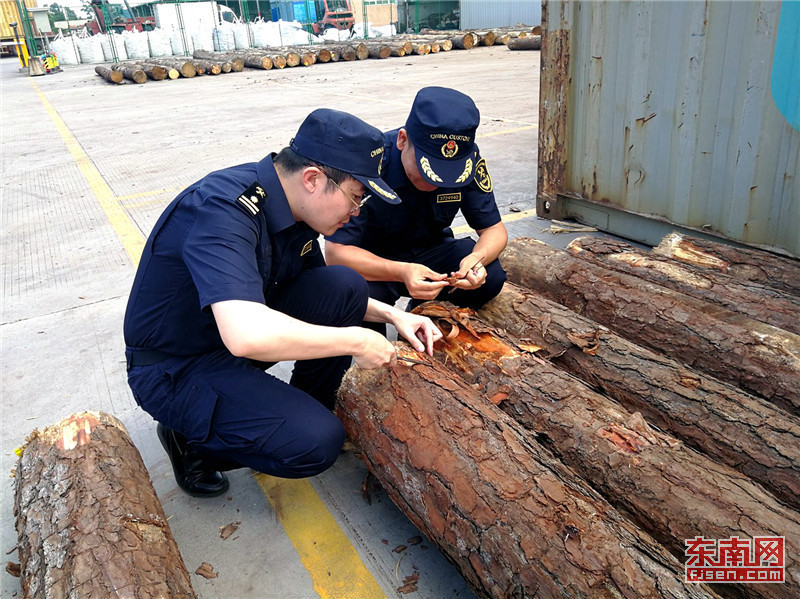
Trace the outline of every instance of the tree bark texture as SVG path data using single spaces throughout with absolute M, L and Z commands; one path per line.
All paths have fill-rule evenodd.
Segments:
M 140 67 L 123 65 L 113 65 L 111 69 L 121 72 L 124 78 L 134 82 L 138 84 L 142 84 L 146 82 L 148 78 L 145 72 Z
M 765 251 L 746 248 L 736 248 L 725 244 L 674 233 L 664 238 L 654 252 L 700 268 L 723 272 L 737 279 L 757 282 L 786 292 L 800 297 L 800 260 L 780 257 Z
M 538 355 L 549 360 L 557 367 L 579 378 L 591 387 L 616 400 L 632 412 L 640 412 L 649 423 L 675 436 L 712 459 L 736 469 L 764 486 L 782 501 L 796 509 L 800 508 L 800 419 L 759 398 L 626 340 L 602 326 L 536 293 L 507 282 L 501 293 L 477 312 L 487 323 L 543 349 Z
M 21 580 L 24 596 L 54 599 L 77 597 L 89 599 L 114 597 L 147 598 L 195 598 L 190 578 L 141 458 L 120 422 L 108 414 L 85 412 L 73 415 L 59 423 L 32 434 L 24 448 L 16 469 L 14 511 L 19 542 L 18 547 L 21 564 Z
M 509 39 L 506 45 L 509 50 L 541 50 L 541 36 L 527 36 L 529 37 L 521 38 Z
M 107 81 L 111 83 L 118 84 L 122 82 L 123 77 L 121 72 L 110 69 L 100 66 L 95 66 L 95 72 Z
M 139 64 L 144 66 L 148 66 L 157 67 L 164 70 L 165 74 L 165 79 L 167 78 L 171 80 L 174 80 L 180 77 L 179 71 L 175 68 L 171 66 L 162 64 L 155 63 L 143 60 Z
M 442 37 L 449 40 L 452 44 L 451 48 L 462 49 L 471 49 L 476 43 L 476 36 L 474 36 L 470 33 L 447 31 L 443 31 L 428 29 L 423 29 L 419 32 L 421 36 L 427 36 Z
M 351 45 L 347 44 L 341 45 L 333 45 L 327 46 L 330 51 L 338 53 L 341 60 L 346 61 L 351 61 L 356 60 L 357 56 L 356 52 L 356 48 Z
M 150 59 L 148 62 L 152 64 L 158 64 L 172 67 L 178 70 L 182 77 L 190 78 L 197 75 L 197 69 L 191 61 L 179 58 L 159 58 L 157 59 Z
M 741 282 L 722 273 L 709 271 L 703 272 L 657 254 L 642 251 L 629 244 L 615 240 L 597 237 L 584 237 L 572 241 L 566 249 L 573 255 L 598 265 L 629 274 L 746 315 L 753 319 L 800 335 L 800 297 L 770 288 L 757 283 Z
M 784 585 L 746 585 L 740 590 L 749 597 L 800 597 L 800 514 L 781 504 L 748 477 L 682 445 L 677 439 L 651 429 L 640 413 L 631 413 L 615 401 L 589 389 L 584 383 L 534 355 L 538 348 L 496 331 L 468 310 L 428 302 L 417 310 L 435 319 L 441 330 L 452 332 L 437 347 L 436 358 L 504 411 L 622 512 L 630 515 L 638 525 L 680 558 L 685 554 L 684 540 L 699 535 L 709 538 L 786 536 L 787 581 Z
M 605 325 L 634 342 L 665 353 L 687 365 L 704 371 L 762 397 L 795 415 L 800 414 L 800 337 L 725 309 L 634 277 L 591 264 L 533 239 L 517 238 L 510 242 L 500 258 L 511 281 L 532 289 L 586 317 Z
M 123 63 L 111 66 L 113 70 L 120 70 L 120 68 L 125 68 L 142 69 L 149 79 L 159 81 L 167 79 L 167 68 L 161 65 L 145 62 L 147 61 L 139 61 L 141 62 L 129 63 Z
M 211 75 L 219 75 L 222 71 L 220 64 L 216 62 L 212 61 L 197 59 L 193 59 L 192 62 L 197 70 L 197 74 L 200 75 L 204 74 Z
M 706 597 L 710 590 L 683 583 L 681 565 L 648 535 L 635 527 L 537 442 L 524 429 L 443 365 L 433 361 L 411 367 L 402 363 L 392 369 L 350 370 L 342 383 L 338 412 L 351 438 L 361 447 L 366 463 L 401 510 L 450 558 L 481 596 L 488 597 Z M 400 347 L 401 355 L 411 350 Z

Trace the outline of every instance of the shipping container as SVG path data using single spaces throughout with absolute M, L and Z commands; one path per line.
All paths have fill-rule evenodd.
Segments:
M 797 128 L 797 97 L 800 86 L 800 3 L 768 1 L 714 2 L 577 2 L 546 0 L 543 4 L 540 104 L 538 215 L 548 218 L 573 217 L 607 231 L 648 244 L 657 243 L 661 236 L 672 229 L 721 238 L 800 256 L 800 132 Z
M 3 42 L 14 40 L 14 32 L 9 23 L 14 22 L 18 24 L 17 30 L 20 40 L 24 39 L 21 17 L 18 12 L 16 0 L 0 0 L 0 38 Z M 24 0 L 25 6 L 29 8 L 33 7 L 37 7 L 37 0 Z M 23 0 L 20 0 L 20 5 L 23 5 Z

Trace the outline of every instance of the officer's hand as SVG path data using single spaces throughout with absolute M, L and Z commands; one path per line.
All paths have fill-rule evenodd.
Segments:
M 433 356 L 433 344 L 443 336 L 441 332 L 433 323 L 429 318 L 411 313 L 399 312 L 394 319 L 393 323 L 399 334 L 407 340 L 417 352 L 425 352 L 429 355 Z
M 460 263 L 459 270 L 453 273 L 451 277 L 457 279 L 451 286 L 461 289 L 474 289 L 480 287 L 486 282 L 487 272 L 479 257 L 474 254 L 468 254 Z
M 362 336 L 359 344 L 360 348 L 358 352 L 353 355 L 354 364 L 361 368 L 370 369 L 397 364 L 397 355 L 394 345 L 387 340 L 384 336 L 377 332 L 370 329 L 362 328 L 357 329 Z
M 445 274 L 437 273 L 426 266 L 421 264 L 412 263 L 408 263 L 405 270 L 403 282 L 408 290 L 411 297 L 415 299 L 426 300 L 434 299 L 444 287 L 448 285 Z

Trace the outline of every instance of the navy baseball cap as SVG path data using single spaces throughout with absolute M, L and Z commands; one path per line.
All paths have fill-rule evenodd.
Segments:
M 416 159 L 421 176 L 429 183 L 438 187 L 461 187 L 473 182 L 477 158 L 477 149 L 475 143 L 475 134 L 480 121 L 480 114 L 472 99 L 457 90 L 439 87 L 425 87 L 417 93 L 405 126 L 406 132 L 414 147 Z
M 291 149 L 303 156 L 320 164 L 329 166 L 346 172 L 365 186 L 365 193 L 371 193 L 392 204 L 400 203 L 398 196 L 380 177 L 381 163 L 384 151 L 384 138 L 381 131 L 351 114 L 331 109 L 322 108 L 315 110 L 307 116 L 290 143 Z

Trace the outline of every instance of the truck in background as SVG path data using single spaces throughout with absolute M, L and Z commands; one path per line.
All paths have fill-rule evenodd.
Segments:
M 110 31 L 120 33 L 124 31 L 152 31 L 155 26 L 155 20 L 153 16 L 136 16 L 127 0 L 123 0 L 125 5 L 110 3 L 106 0 L 90 0 L 91 7 L 94 13 L 93 18 L 86 23 L 87 30 L 93 35 Z

